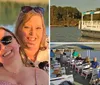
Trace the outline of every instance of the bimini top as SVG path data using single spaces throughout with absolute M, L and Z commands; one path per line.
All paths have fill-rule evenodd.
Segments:
M 82 15 L 94 14 L 99 14 L 100 12 L 100 11 L 94 11 L 96 12 L 90 11 L 92 12 L 82 12 Z

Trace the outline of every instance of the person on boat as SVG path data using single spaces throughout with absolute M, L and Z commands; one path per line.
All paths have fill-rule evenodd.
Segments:
M 61 54 L 60 50 L 57 49 L 55 53 L 56 60 L 60 63 L 60 60 Z
M 49 80 L 48 80 L 49 78 L 48 74 L 44 71 L 38 68 L 32 67 L 27 67 L 27 59 L 24 54 L 22 55 L 23 50 L 17 39 L 13 33 L 3 27 L 0 27 L 0 63 L 3 65 L 0 65 L 0 85 L 49 85 Z M 25 57 L 24 60 L 23 62 L 23 57 Z
M 54 56 L 55 58 L 55 54 L 52 48 L 50 51 L 50 60 L 53 61 Z
M 79 55 L 79 54 L 75 49 L 72 54 L 73 58 L 77 58 Z
M 84 60 L 81 56 L 81 54 L 77 54 L 79 55 L 74 59 L 77 60 Z
M 26 53 L 27 57 L 28 57 L 29 63 L 30 65 L 30 63 L 36 66 L 37 67 L 40 62 L 47 61 L 49 60 L 48 47 L 46 43 L 47 43 L 46 40 L 46 28 L 44 23 L 43 12 L 44 14 L 44 9 L 40 7 L 22 6 L 24 7 L 21 7 L 21 12 L 19 14 L 17 21 L 16 20 L 15 34 L 19 40 L 19 41 L 21 44 L 23 48 L 25 53 Z
M 93 82 L 95 85 L 96 83 L 98 80 L 99 78 L 100 80 L 100 70 L 98 69 L 99 67 L 99 61 L 98 63 L 96 56 L 95 58 L 94 56 L 93 61 L 91 61 L 91 66 L 93 69 L 97 69 L 97 77 L 93 79 L 92 83 Z
M 98 68 L 99 66 L 99 61 L 98 63 L 96 56 L 95 58 L 94 56 L 93 61 L 91 61 L 91 67 L 94 68 Z
M 90 64 L 90 58 L 88 57 L 86 57 L 83 62 L 83 64 L 88 63 L 86 64 Z

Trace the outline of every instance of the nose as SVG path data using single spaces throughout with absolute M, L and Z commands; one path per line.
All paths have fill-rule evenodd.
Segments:
M 36 35 L 36 31 L 32 28 L 31 27 L 29 34 L 29 35 L 34 36 Z
M 5 48 L 5 47 L 0 41 L 0 52 L 4 50 Z

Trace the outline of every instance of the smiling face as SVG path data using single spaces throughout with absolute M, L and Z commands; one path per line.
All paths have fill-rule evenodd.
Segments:
M 13 60 L 15 60 L 19 57 L 17 57 L 19 54 L 19 45 L 13 36 L 8 32 L 2 29 L 0 29 L 0 61 L 4 66 L 4 64 L 7 65 L 11 64 L 11 63 L 15 61 Z M 4 43 L 2 42 L 6 42 L 6 46 Z M 8 42 L 9 42 L 9 43 L 8 44 Z
M 26 45 L 26 48 L 33 51 L 33 50 L 36 51 L 39 49 L 40 45 L 43 35 L 43 31 L 42 20 L 40 16 L 39 15 L 35 15 L 33 16 L 24 24 L 22 28 L 20 26 L 19 30 L 20 34 L 19 32 L 20 36 L 20 40 L 21 39 L 23 44 L 24 44 L 25 47 Z

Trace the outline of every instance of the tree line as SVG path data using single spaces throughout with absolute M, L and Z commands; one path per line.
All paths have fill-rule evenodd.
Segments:
M 50 7 L 50 25 L 53 26 L 78 26 L 79 21 L 81 18 L 81 12 L 75 7 L 67 7 L 69 6 L 64 7 L 58 6 L 58 7 L 54 5 Z M 99 20 L 100 18 L 100 14 L 92 15 L 95 17 L 93 18 Z M 90 19 L 90 15 L 88 15 L 84 16 L 85 21 L 86 20 L 89 20 Z M 100 9 L 100 8 L 96 8 L 95 12 L 96 11 L 99 11 Z M 93 9 L 92 11 L 94 11 Z

